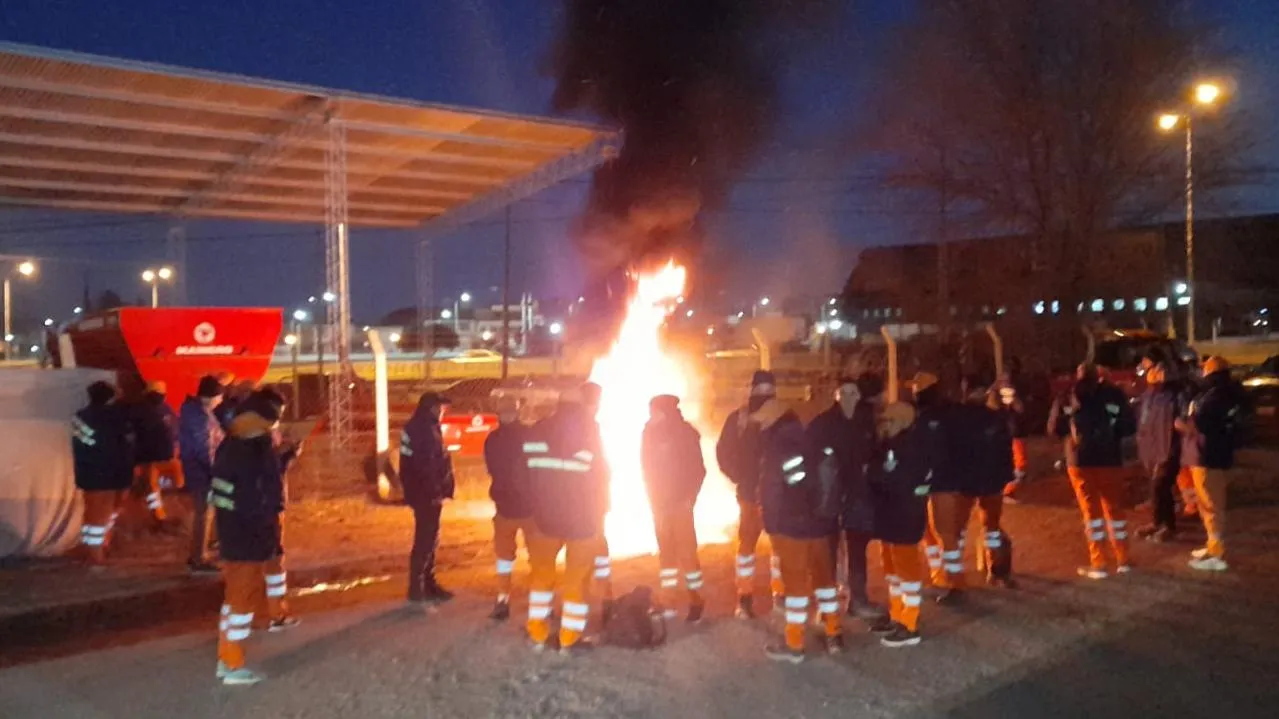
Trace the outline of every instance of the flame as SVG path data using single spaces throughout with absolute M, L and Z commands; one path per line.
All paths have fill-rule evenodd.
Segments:
M 589 378 L 603 388 L 598 416 L 605 454 L 610 466 L 612 508 L 606 519 L 606 532 L 613 557 L 624 557 L 656 552 L 656 543 L 651 512 L 642 477 L 640 460 L 642 431 L 649 417 L 649 400 L 662 393 L 681 397 L 681 410 L 702 435 L 702 449 L 708 472 L 694 513 L 700 544 L 728 542 L 739 516 L 733 486 L 714 468 L 714 434 L 700 410 L 701 389 L 700 374 L 662 346 L 662 327 L 684 293 L 687 276 L 686 269 L 672 261 L 661 268 L 639 275 L 618 336 L 607 353 L 594 363 Z

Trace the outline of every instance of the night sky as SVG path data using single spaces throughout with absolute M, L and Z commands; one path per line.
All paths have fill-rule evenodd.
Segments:
M 556 27 L 557 0 L 381 0 L 365 3 L 324 0 L 133 0 L 113 3 L 82 0 L 4 0 L 0 5 L 0 40 L 416 99 L 522 113 L 546 114 L 554 82 L 540 71 Z M 874 162 L 854 152 L 878 84 L 892 81 L 880 61 L 894 26 L 910 18 L 908 0 L 860 0 L 848 3 L 838 28 L 784 68 L 784 127 L 771 148 L 738 185 L 728 211 L 710 218 L 710 257 L 732 265 L 728 295 L 743 301 L 760 293 L 783 295 L 789 291 L 834 292 L 845 278 L 861 246 L 907 242 L 924 234 L 932 218 L 876 190 Z M 132 301 L 147 294 L 137 273 L 164 260 L 166 220 L 0 208 L 0 252 L 62 258 L 43 265 L 40 281 L 16 289 L 15 318 L 21 331 L 45 316 L 64 317 L 79 303 L 86 279 L 94 293 L 110 288 Z M 188 224 L 189 299 L 192 304 L 295 307 L 324 288 L 321 229 L 274 224 L 194 222 Z M 575 296 L 581 283 L 565 231 L 582 202 L 587 180 L 581 177 L 516 206 L 514 290 L 545 296 Z M 1209 10 L 1224 34 L 1223 43 L 1239 52 L 1240 109 L 1259 114 L 1279 105 L 1279 17 L 1273 0 L 1214 0 Z M 357 322 L 371 322 L 393 308 L 415 304 L 412 233 L 389 231 L 352 232 L 352 307 Z M 498 299 L 502 227 L 495 217 L 449 236 L 436 244 L 436 295 L 443 300 L 467 289 L 485 303 Z M 1272 187 L 1204 199 L 1207 214 L 1279 211 L 1279 196 Z M 1263 124 L 1256 161 L 1279 169 L 1279 135 L 1270 119 Z

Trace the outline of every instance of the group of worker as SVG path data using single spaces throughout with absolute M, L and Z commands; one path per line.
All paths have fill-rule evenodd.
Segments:
M 76 483 L 84 494 L 84 514 L 81 532 L 81 547 L 92 567 L 104 566 L 120 509 L 136 480 L 144 485 L 148 510 L 158 529 L 175 526 L 165 511 L 163 488 L 167 482 L 190 493 L 193 523 L 189 567 L 193 573 L 221 572 L 226 590 L 219 620 L 217 678 L 228 685 L 257 683 L 262 677 L 245 666 L 243 647 L 260 615 L 269 632 L 281 631 L 299 624 L 288 608 L 281 519 L 284 508 L 284 478 L 288 465 L 300 453 L 300 445 L 283 439 L 277 430 L 286 400 L 274 390 L 241 384 L 228 391 L 229 377 L 201 377 L 195 394 L 185 399 L 176 415 L 165 403 L 165 386 L 151 383 L 139 403 L 123 403 L 117 388 L 107 381 L 94 382 L 88 389 L 89 404 L 72 419 L 72 441 Z M 221 568 L 208 560 L 215 537 Z

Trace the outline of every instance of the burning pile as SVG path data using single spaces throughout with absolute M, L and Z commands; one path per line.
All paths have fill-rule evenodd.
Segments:
M 601 403 L 597 417 L 611 473 L 612 509 L 607 517 L 606 530 L 612 556 L 619 557 L 655 552 L 656 546 L 652 517 L 641 471 L 641 434 L 649 415 L 649 402 L 655 395 L 670 394 L 680 397 L 685 415 L 703 436 L 703 452 L 709 472 L 695 511 L 699 541 L 703 544 L 728 541 L 738 514 L 733 487 L 714 467 L 714 431 L 701 411 L 699 372 L 662 347 L 662 327 L 685 289 L 686 269 L 672 261 L 656 270 L 638 275 L 617 337 L 606 354 L 595 362 L 589 379 L 603 387 Z

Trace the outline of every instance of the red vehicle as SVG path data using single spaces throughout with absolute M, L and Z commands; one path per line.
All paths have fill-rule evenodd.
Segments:
M 1191 365 L 1197 361 L 1197 355 L 1185 342 L 1146 330 L 1110 330 L 1095 337 L 1092 349 L 1092 363 L 1105 370 L 1110 381 L 1121 388 L 1131 397 L 1137 397 L 1145 388 L 1140 366 L 1143 359 L 1152 354 Z M 1055 396 L 1066 392 L 1074 382 L 1074 372 L 1053 378 L 1053 390 Z
M 176 410 L 185 397 L 195 393 L 201 377 L 222 372 L 234 374 L 237 380 L 260 380 L 266 373 L 282 327 L 282 310 L 269 308 L 145 308 L 127 307 L 87 316 L 68 326 L 65 331 L 70 338 L 75 365 L 116 371 L 121 390 L 127 395 L 139 394 L 148 382 L 161 381 L 167 385 L 167 401 Z

